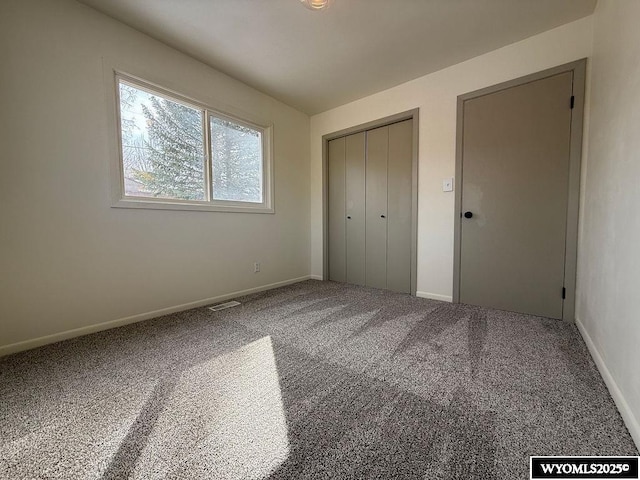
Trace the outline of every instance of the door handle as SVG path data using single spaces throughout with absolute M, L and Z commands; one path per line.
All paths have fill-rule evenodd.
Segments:
M 347 216 L 347 219 L 351 219 L 351 216 Z
M 471 211 L 467 211 L 464 213 L 464 217 L 468 219 L 473 217 L 473 213 Z
M 381 218 L 385 218 L 385 215 L 381 215 Z

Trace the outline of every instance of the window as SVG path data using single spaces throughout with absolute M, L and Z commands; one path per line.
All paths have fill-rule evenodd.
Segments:
M 271 212 L 270 165 L 270 129 L 223 114 L 198 103 L 128 76 L 117 74 L 116 80 L 120 153 L 119 176 L 120 191 L 114 206 L 157 208 Z

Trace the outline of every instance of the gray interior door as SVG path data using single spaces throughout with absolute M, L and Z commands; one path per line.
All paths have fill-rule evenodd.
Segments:
M 567 72 L 465 101 L 463 107 L 462 178 L 462 212 L 473 217 L 461 216 L 459 297 L 461 302 L 560 319 L 562 318 L 567 208 L 568 203 L 571 118 L 572 72 Z

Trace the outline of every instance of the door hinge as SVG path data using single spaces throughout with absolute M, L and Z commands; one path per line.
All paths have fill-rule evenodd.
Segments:
M 562 289 L 562 299 L 565 299 L 566 297 L 566 289 L 564 286 Z
M 572 95 L 570 101 L 570 108 L 573 109 L 575 104 L 575 96 Z

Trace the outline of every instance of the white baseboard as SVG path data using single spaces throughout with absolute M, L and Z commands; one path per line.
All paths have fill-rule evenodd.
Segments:
M 300 282 L 311 279 L 312 275 L 300 277 L 243 290 L 170 307 L 134 315 L 127 317 L 91 325 L 7 345 L 0 346 L 0 357 L 11 354 L 64 340 L 130 324 L 169 314 L 191 309 L 219 302 L 238 297 Z
M 610 372 L 591 338 L 581 322 L 577 317 L 576 320 L 576 325 L 585 342 L 592 357 L 625 423 L 638 449 L 640 450 L 640 423 L 634 414 Z
M 320 281 L 324 280 L 322 275 L 310 275 L 310 277 L 309 278 L 313 280 L 320 280 Z
M 420 291 L 416 291 L 416 296 L 420 298 L 424 298 L 429 299 L 443 301 L 451 303 L 452 301 L 452 296 L 438 294 Z

